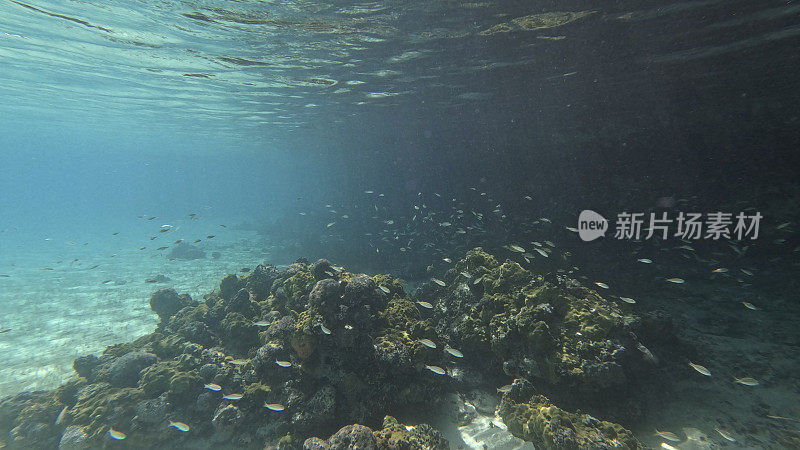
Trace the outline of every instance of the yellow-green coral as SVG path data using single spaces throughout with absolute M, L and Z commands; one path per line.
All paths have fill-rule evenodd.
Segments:
M 644 448 L 632 433 L 618 424 L 599 420 L 587 414 L 570 413 L 554 405 L 545 396 L 535 395 L 527 402 L 515 403 L 506 395 L 503 400 L 500 410 L 500 414 L 509 431 L 516 437 L 532 442 L 539 448 L 556 450 L 594 448 L 616 448 L 632 450 Z

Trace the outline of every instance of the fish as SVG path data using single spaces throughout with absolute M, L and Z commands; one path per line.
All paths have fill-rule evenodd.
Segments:
M 147 249 L 145 248 L 147 247 L 143 246 L 138 249 L 141 250 Z
M 319 324 L 319 326 L 323 334 L 329 335 L 331 334 L 331 330 L 324 325 L 323 324 Z
M 372 190 L 365 190 L 364 193 L 367 194 L 372 194 L 375 192 Z
M 732 380 L 739 384 L 747 386 L 758 386 L 759 384 L 758 380 L 755 379 L 751 377 L 746 377 L 738 378 L 740 377 L 736 377 Z
M 667 450 L 678 450 L 677 447 L 675 447 L 665 442 L 661 442 L 660 447 Z
M 327 224 L 326 227 L 330 228 L 331 227 L 337 222 L 331 222 Z
M 497 392 L 500 393 L 506 393 L 511 391 L 512 389 L 512 385 L 510 384 L 508 384 L 497 388 Z
M 270 410 L 275 411 L 283 411 L 285 410 L 285 406 L 279 403 L 265 403 L 264 406 L 265 407 Z
M 167 246 L 164 246 L 160 247 L 155 250 L 160 251 L 161 251 L 166 249 L 170 247 Z
M 524 253 L 525 251 L 526 250 L 522 247 L 517 245 L 509 245 L 508 248 L 512 251 L 520 253 Z
M 460 274 L 461 275 L 466 278 L 469 279 L 473 278 L 471 277 L 473 276 L 466 272 L 461 271 Z
M 749 270 L 745 269 L 740 269 L 740 271 L 746 275 L 751 276 L 753 276 L 753 272 Z
M 647 258 L 641 258 L 636 260 L 638 261 L 638 262 L 647 264 L 651 264 L 652 262 L 652 260 Z
M 635 300 L 629 297 L 619 297 L 620 299 L 621 300 L 627 303 L 631 304 L 635 304 L 636 302 Z
M 0 274 L 0 277 L 4 278 L 8 278 L 11 276 L 7 274 Z
M 698 364 L 695 364 L 690 361 L 688 364 L 691 367 L 696 371 L 701 374 L 705 376 L 712 376 L 710 370 L 703 366 Z
M 444 349 L 446 352 L 453 356 L 457 358 L 463 358 L 464 354 L 460 351 L 447 345 L 446 345 Z
M 292 365 L 293 364 L 289 361 L 276 360 L 276 364 L 281 367 L 291 367 Z
M 573 227 L 566 227 L 565 225 L 565 229 L 566 229 L 571 232 L 576 233 L 580 232 L 579 231 L 577 228 Z
M 431 280 L 438 285 L 443 287 L 446 286 L 446 283 L 443 281 L 436 278 L 432 278 Z
M 443 258 L 442 260 L 447 263 L 452 263 L 452 260 L 449 258 Z
M 60 425 L 64 420 L 66 418 L 66 414 L 69 408 L 68 406 L 64 406 L 64 407 L 59 414 L 56 419 L 54 423 L 56 425 Z
M 435 343 L 432 340 L 426 338 L 418 340 L 418 342 L 427 347 L 435 349 L 437 347 Z
M 607 283 L 599 282 L 595 282 L 596 285 L 604 289 L 609 289 L 609 285 L 605 284 Z
M 4 334 L 9 332 L 12 331 L 12 328 L 5 328 L 7 329 L 0 330 L 0 334 Z
M 684 284 L 685 282 L 686 281 L 680 278 L 674 277 L 672 278 L 667 278 L 666 281 L 676 284 Z
M 721 436 L 725 439 L 731 442 L 736 442 L 736 439 L 728 432 L 719 428 L 715 428 L 715 431 Z
M 425 367 L 432 372 L 439 375 L 443 375 L 446 373 L 444 369 L 438 366 L 432 365 L 427 365 L 426 363 Z
M 127 437 L 126 434 L 120 431 L 116 430 L 112 428 L 109 428 L 108 433 L 109 437 L 115 440 L 123 440 Z
M 228 364 L 239 366 L 237 365 L 242 365 L 248 362 L 248 360 L 242 359 L 233 359 L 226 362 L 230 363 Z
M 761 309 L 755 306 L 755 305 L 751 303 L 746 301 L 742 301 L 741 304 L 747 308 L 755 311 L 759 310 Z
M 717 268 L 712 271 L 712 273 L 725 273 L 729 272 L 729 269 L 720 267 L 722 268 Z
M 329 276 L 332 277 L 334 277 L 335 276 L 333 272 L 331 271 L 325 271 L 324 273 Z
M 234 401 L 239 400 L 243 398 L 243 394 L 237 393 L 230 393 L 232 394 L 227 394 L 222 397 L 222 399 Z
M 531 196 L 527 195 L 523 197 L 525 198 L 523 199 L 530 200 L 528 201 L 533 200 Z
M 536 248 L 535 250 L 542 256 L 545 257 L 549 257 L 548 253 L 544 250 L 540 248 Z
M 254 326 L 261 327 L 267 327 L 272 323 L 266 320 L 260 320 L 258 321 L 253 323 Z
M 179 239 L 175 241 L 174 244 L 181 244 L 179 243 L 183 242 L 183 239 Z
M 430 303 L 425 301 L 417 301 L 416 303 L 423 307 L 424 308 L 428 309 L 432 309 L 433 307 L 434 306 Z
M 178 422 L 170 420 L 169 422 L 169 426 L 174 428 L 182 432 L 187 432 L 190 430 L 190 426 L 187 424 L 183 422 Z
M 197 243 L 201 242 L 201 239 L 197 239 L 192 242 Z
M 209 239 L 213 238 L 216 236 L 214 235 L 207 235 L 206 238 Z
M 775 227 L 779 230 L 785 228 L 791 224 L 791 222 L 786 222 L 781 224 Z
M 660 431 L 656 429 L 655 432 L 656 435 L 664 439 L 674 442 L 679 442 L 681 439 L 675 434 L 671 432 L 667 431 Z
M 120 232 L 115 232 L 111 234 L 115 236 L 118 235 L 119 233 Z
M 379 286 L 378 288 L 383 292 L 389 295 L 390 291 L 387 287 L 383 286 Z
M 474 285 L 478 285 L 483 279 L 483 277 L 482 276 L 475 279 L 472 284 Z
M 219 385 L 214 383 L 208 383 L 204 385 L 205 388 L 215 392 L 218 391 L 219 391 L 223 388 Z

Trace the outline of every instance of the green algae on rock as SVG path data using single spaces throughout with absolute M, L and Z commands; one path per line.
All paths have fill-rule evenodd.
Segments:
M 599 420 L 587 414 L 571 413 L 556 406 L 546 397 L 534 394 L 527 400 L 518 400 L 529 394 L 532 388 L 516 381 L 512 390 L 504 395 L 500 403 L 499 414 L 514 436 L 534 443 L 537 447 L 551 450 L 612 449 L 638 450 L 644 448 L 630 431 L 615 423 Z

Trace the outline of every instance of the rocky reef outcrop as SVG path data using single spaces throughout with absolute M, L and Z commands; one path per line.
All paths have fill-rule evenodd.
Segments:
M 570 279 L 545 280 L 510 261 L 501 262 L 479 249 L 469 252 L 440 282 L 424 284 L 413 297 L 404 290 L 402 281 L 388 275 L 353 274 L 322 259 L 313 264 L 302 260 L 281 269 L 261 264 L 245 276 L 229 275 L 199 303 L 168 288 L 155 292 L 149 303 L 161 320 L 155 331 L 133 342 L 108 347 L 101 355 L 80 357 L 73 364 L 78 377 L 53 391 L 20 394 L 0 401 L 0 432 L 10 448 L 163 448 L 170 445 L 251 448 L 349 448 L 347 442 L 364 442 L 357 448 L 449 448 L 446 439 L 426 424 L 403 425 L 387 414 L 429 409 L 449 392 L 491 388 L 518 378 L 504 396 L 499 412 L 514 435 L 550 448 L 574 448 L 618 442 L 626 448 L 640 448 L 631 434 L 620 425 L 565 411 L 578 409 L 616 420 L 635 420 L 636 390 L 656 367 L 639 348 L 644 320 Z

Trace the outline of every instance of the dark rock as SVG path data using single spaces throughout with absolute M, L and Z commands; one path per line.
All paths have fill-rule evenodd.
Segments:
M 172 280 L 168 277 L 162 274 L 159 274 L 154 277 L 145 280 L 146 283 L 167 283 L 171 281 Z
M 212 419 L 212 425 L 216 431 L 223 431 L 232 429 L 241 422 L 243 415 L 238 407 L 228 404 L 229 405 L 222 404 L 215 412 Z
M 303 445 L 303 450 L 326 450 L 330 449 L 329 444 L 325 441 L 317 437 L 307 438 Z
M 173 259 L 189 260 L 202 259 L 206 257 L 205 252 L 198 247 L 190 244 L 185 243 L 181 243 L 175 247 L 173 247 L 167 255 L 168 258 Z
M 333 313 L 336 309 L 341 297 L 343 291 L 338 281 L 328 278 L 317 282 L 309 295 L 309 299 L 310 305 L 324 308 L 327 311 Z
M 135 419 L 144 423 L 154 424 L 166 421 L 166 413 L 169 405 L 166 400 L 166 395 L 162 395 L 155 399 L 150 399 L 142 401 L 137 405 Z
M 93 370 L 100 364 L 100 360 L 94 355 L 89 355 L 80 357 L 74 360 L 73 364 L 73 368 L 78 375 L 79 376 L 90 380 L 93 378 L 92 375 Z
M 187 295 L 181 296 L 173 288 L 166 288 L 155 291 L 151 296 L 149 302 L 151 308 L 159 317 L 162 322 L 166 322 L 169 318 L 184 307 L 192 304 L 191 298 Z
M 334 273 L 332 269 L 331 263 L 326 259 L 319 259 L 310 266 L 310 270 L 315 279 L 320 280 L 331 277 L 326 272 Z
M 117 387 L 132 387 L 137 385 L 139 379 L 139 375 L 142 370 L 156 363 L 158 359 L 156 356 L 149 353 L 136 351 L 128 353 L 118 358 L 111 363 L 109 367 L 110 380 L 111 384 Z
M 181 326 L 178 332 L 179 334 L 188 340 L 206 347 L 211 347 L 214 343 L 214 339 L 206 324 L 198 321 L 192 321 Z
M 59 450 L 81 450 L 90 448 L 86 441 L 88 437 L 85 427 L 76 425 L 69 425 L 64 431 L 59 442 L 58 447 Z
M 329 448 L 333 450 L 347 450 L 351 449 L 368 450 L 377 450 L 377 443 L 371 429 L 365 426 L 356 424 L 343 427 L 338 431 L 328 440 Z

